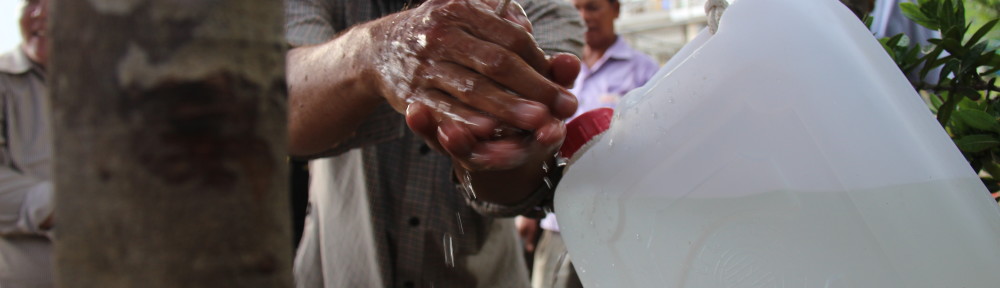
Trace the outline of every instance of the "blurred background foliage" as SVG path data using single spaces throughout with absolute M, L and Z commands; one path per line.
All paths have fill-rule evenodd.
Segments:
M 1000 54 L 997 49 L 1000 44 L 1000 29 L 996 29 L 1000 12 L 1000 0 L 919 0 L 914 3 L 904 2 L 899 6 L 906 17 L 922 26 L 940 32 L 940 38 L 929 39 L 926 45 L 911 43 L 908 36 L 901 34 L 880 39 L 883 46 L 903 72 L 910 77 L 912 85 L 927 101 L 929 107 L 973 168 L 979 175 L 995 199 L 999 198 L 1000 180 L 1000 90 L 997 80 L 1000 69 Z

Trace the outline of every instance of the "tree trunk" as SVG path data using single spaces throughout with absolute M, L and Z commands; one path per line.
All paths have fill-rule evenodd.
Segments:
M 282 1 L 240 0 L 55 0 L 50 15 L 52 54 L 48 80 L 52 97 L 56 195 L 55 236 L 58 283 L 60 287 L 242 287 L 290 287 L 292 282 L 286 149 L 286 110 Z

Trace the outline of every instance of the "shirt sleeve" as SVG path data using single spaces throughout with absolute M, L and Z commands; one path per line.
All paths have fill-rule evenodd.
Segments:
M 322 0 L 285 0 L 285 30 L 286 40 L 290 45 L 294 47 L 319 44 L 332 38 L 336 32 L 332 24 L 332 17 L 327 2 Z
M 581 58 L 584 45 L 583 39 L 585 31 L 585 27 L 581 18 L 576 10 L 568 1 L 558 0 L 518 0 L 533 26 L 533 35 L 538 45 L 546 54 L 551 55 L 557 53 L 569 53 Z
M 0 168 L 0 236 L 27 234 L 45 235 L 47 231 L 41 228 L 42 223 L 53 213 L 53 187 L 51 181 L 45 181 L 20 173 L 6 166 Z

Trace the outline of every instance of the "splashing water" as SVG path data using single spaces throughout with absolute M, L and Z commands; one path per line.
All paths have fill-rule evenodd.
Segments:
M 476 194 L 472 185 L 471 176 L 470 172 L 466 170 L 463 175 L 461 183 L 463 187 L 463 188 L 469 197 L 469 198 L 473 200 L 477 199 L 477 198 Z
M 443 238 L 444 258 L 445 264 L 450 268 L 455 268 L 454 255 L 453 240 L 452 236 L 448 233 L 444 233 Z

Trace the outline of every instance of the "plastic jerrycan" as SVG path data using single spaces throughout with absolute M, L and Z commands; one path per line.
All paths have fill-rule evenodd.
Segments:
M 1000 209 L 921 99 L 864 25 L 837 0 L 738 0 L 725 11 L 717 34 L 701 33 L 644 86 L 626 95 L 613 116 L 609 130 L 591 142 L 566 170 L 553 202 L 568 252 L 585 287 L 1000 287 Z

